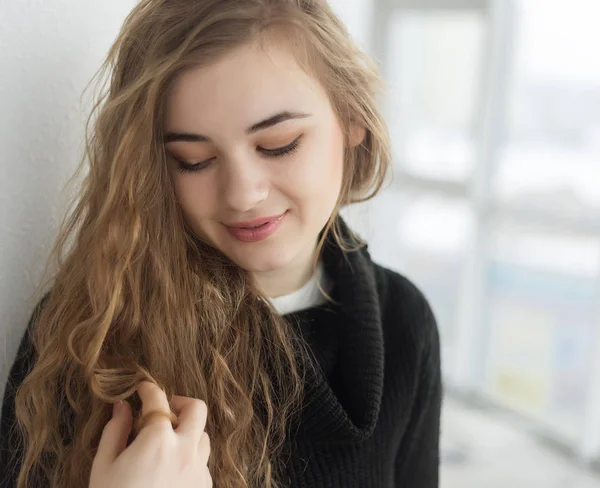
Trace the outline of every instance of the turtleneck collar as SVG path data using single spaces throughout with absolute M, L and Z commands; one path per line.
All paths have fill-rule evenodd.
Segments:
M 309 368 L 306 379 L 304 404 L 297 427 L 296 435 L 307 435 L 312 441 L 343 442 L 360 442 L 369 438 L 375 429 L 379 415 L 383 389 L 384 355 L 383 334 L 374 266 L 366 246 L 356 251 L 344 252 L 330 235 L 323 250 L 322 259 L 325 274 L 332 282 L 336 314 L 334 321 L 338 336 L 337 381 L 336 389 L 338 396 L 334 392 L 321 370 Z M 345 222 L 339 217 L 342 236 L 346 242 L 351 241 L 351 231 Z M 300 314 L 291 314 L 296 316 L 301 320 Z

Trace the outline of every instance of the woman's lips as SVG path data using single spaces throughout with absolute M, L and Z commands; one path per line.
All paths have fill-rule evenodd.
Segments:
M 227 229 L 233 237 L 243 242 L 257 242 L 265 239 L 274 233 L 279 227 L 287 215 L 288 211 L 276 216 L 255 219 L 250 221 L 226 225 Z

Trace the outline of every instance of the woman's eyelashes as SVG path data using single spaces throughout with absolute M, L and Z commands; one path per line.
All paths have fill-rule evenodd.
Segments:
M 178 166 L 178 170 L 182 172 L 194 172 L 199 171 L 208 167 L 212 162 L 216 158 L 211 158 L 207 160 L 201 162 L 195 163 L 188 163 L 176 158 L 175 159 Z
M 269 149 L 258 147 L 257 150 L 263 154 L 269 157 L 280 157 L 288 155 L 293 153 L 297 151 L 300 145 L 300 139 L 303 137 L 300 135 L 289 144 L 285 146 L 273 149 Z
M 271 149 L 261 147 L 257 146 L 256 150 L 263 155 L 270 158 L 278 158 L 290 155 L 296 152 L 299 148 L 302 135 L 300 135 L 289 144 L 285 146 Z M 197 163 L 189 163 L 177 158 L 174 158 L 178 165 L 178 170 L 182 172 L 197 172 L 209 167 L 216 158 L 214 157 Z

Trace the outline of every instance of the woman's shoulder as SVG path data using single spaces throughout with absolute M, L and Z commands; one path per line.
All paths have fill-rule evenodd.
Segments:
M 21 334 L 15 358 L 8 370 L 8 376 L 5 383 L 0 412 L 0 470 L 3 474 L 0 486 L 5 486 L 2 482 L 6 482 L 6 486 L 15 486 L 21 464 L 22 448 L 22 440 L 18 434 L 15 407 L 15 400 L 16 394 L 24 380 L 30 372 L 35 362 L 36 354 L 32 338 L 40 314 L 50 294 L 46 294 L 35 306 L 26 327 Z
M 430 303 L 422 289 L 413 281 L 401 273 L 374 262 L 375 277 L 383 328 L 387 335 L 406 338 L 407 334 L 413 339 L 428 345 L 439 343 L 439 333 L 436 319 Z
M 421 288 L 412 280 L 403 274 L 375 262 L 373 264 L 378 292 L 381 301 L 388 302 L 392 305 L 396 305 L 403 309 L 408 308 L 425 313 L 429 307 L 429 302 Z
M 32 338 L 40 314 L 50 294 L 46 294 L 36 304 L 31 314 L 29 321 L 20 336 L 14 361 L 10 365 L 8 369 L 9 373 L 7 379 L 5 387 L 3 404 L 6 404 L 7 399 L 20 385 L 31 369 L 35 359 L 35 351 Z

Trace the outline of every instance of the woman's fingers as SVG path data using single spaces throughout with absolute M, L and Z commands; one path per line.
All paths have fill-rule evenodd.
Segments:
M 208 461 L 210 456 L 211 450 L 210 439 L 207 433 L 203 433 L 199 443 L 199 448 L 198 452 L 202 463 L 208 465 Z
M 178 418 L 178 425 L 175 431 L 180 434 L 193 437 L 196 442 L 199 442 L 202 435 L 205 429 L 207 418 L 207 407 L 204 401 L 197 399 L 174 395 L 171 401 L 171 405 Z
M 144 422 L 144 426 L 159 424 L 167 424 L 172 425 L 169 419 L 170 411 L 170 406 L 165 392 L 152 382 L 144 381 L 138 387 L 137 391 L 142 403 L 142 418 L 147 418 L 148 420 Z M 155 412 L 163 412 L 165 415 L 149 415 Z
M 174 432 L 188 439 L 191 445 L 198 445 L 198 453 L 203 463 L 207 464 L 210 454 L 210 440 L 205 431 L 208 411 L 204 401 L 197 399 L 175 395 L 172 398 L 170 404 L 164 391 L 153 383 L 146 381 L 139 384 L 138 391 L 142 404 L 142 419 L 147 419 L 143 426 L 158 424 L 171 425 L 168 415 L 173 411 L 177 417 L 177 426 Z
M 178 425 L 176 432 L 189 438 L 192 443 L 198 445 L 198 453 L 203 464 L 208 464 L 211 450 L 210 439 L 208 435 L 205 431 L 208 410 L 205 402 L 201 400 L 187 397 L 178 396 L 174 396 L 171 401 L 172 408 L 178 416 Z
M 127 402 L 121 402 L 114 410 L 113 416 L 103 430 L 96 455 L 94 459 L 94 469 L 104 472 L 114 461 L 126 447 L 128 438 L 132 425 L 132 413 L 131 408 Z
M 207 410 L 205 403 L 197 399 L 175 396 L 172 400 L 173 413 L 166 395 L 159 387 L 149 382 L 142 382 L 137 389 L 142 403 L 142 419 L 148 419 L 148 428 L 142 426 L 139 434 L 128 447 L 126 443 L 131 429 L 132 418 L 131 409 L 126 402 L 116 412 L 105 428 L 91 469 L 90 486 L 105 488 L 116 486 L 171 486 L 201 486 L 207 488 L 212 486 L 208 463 L 210 452 L 210 441 L 204 430 L 206 424 Z M 168 415 L 174 416 L 178 425 L 174 431 Z

